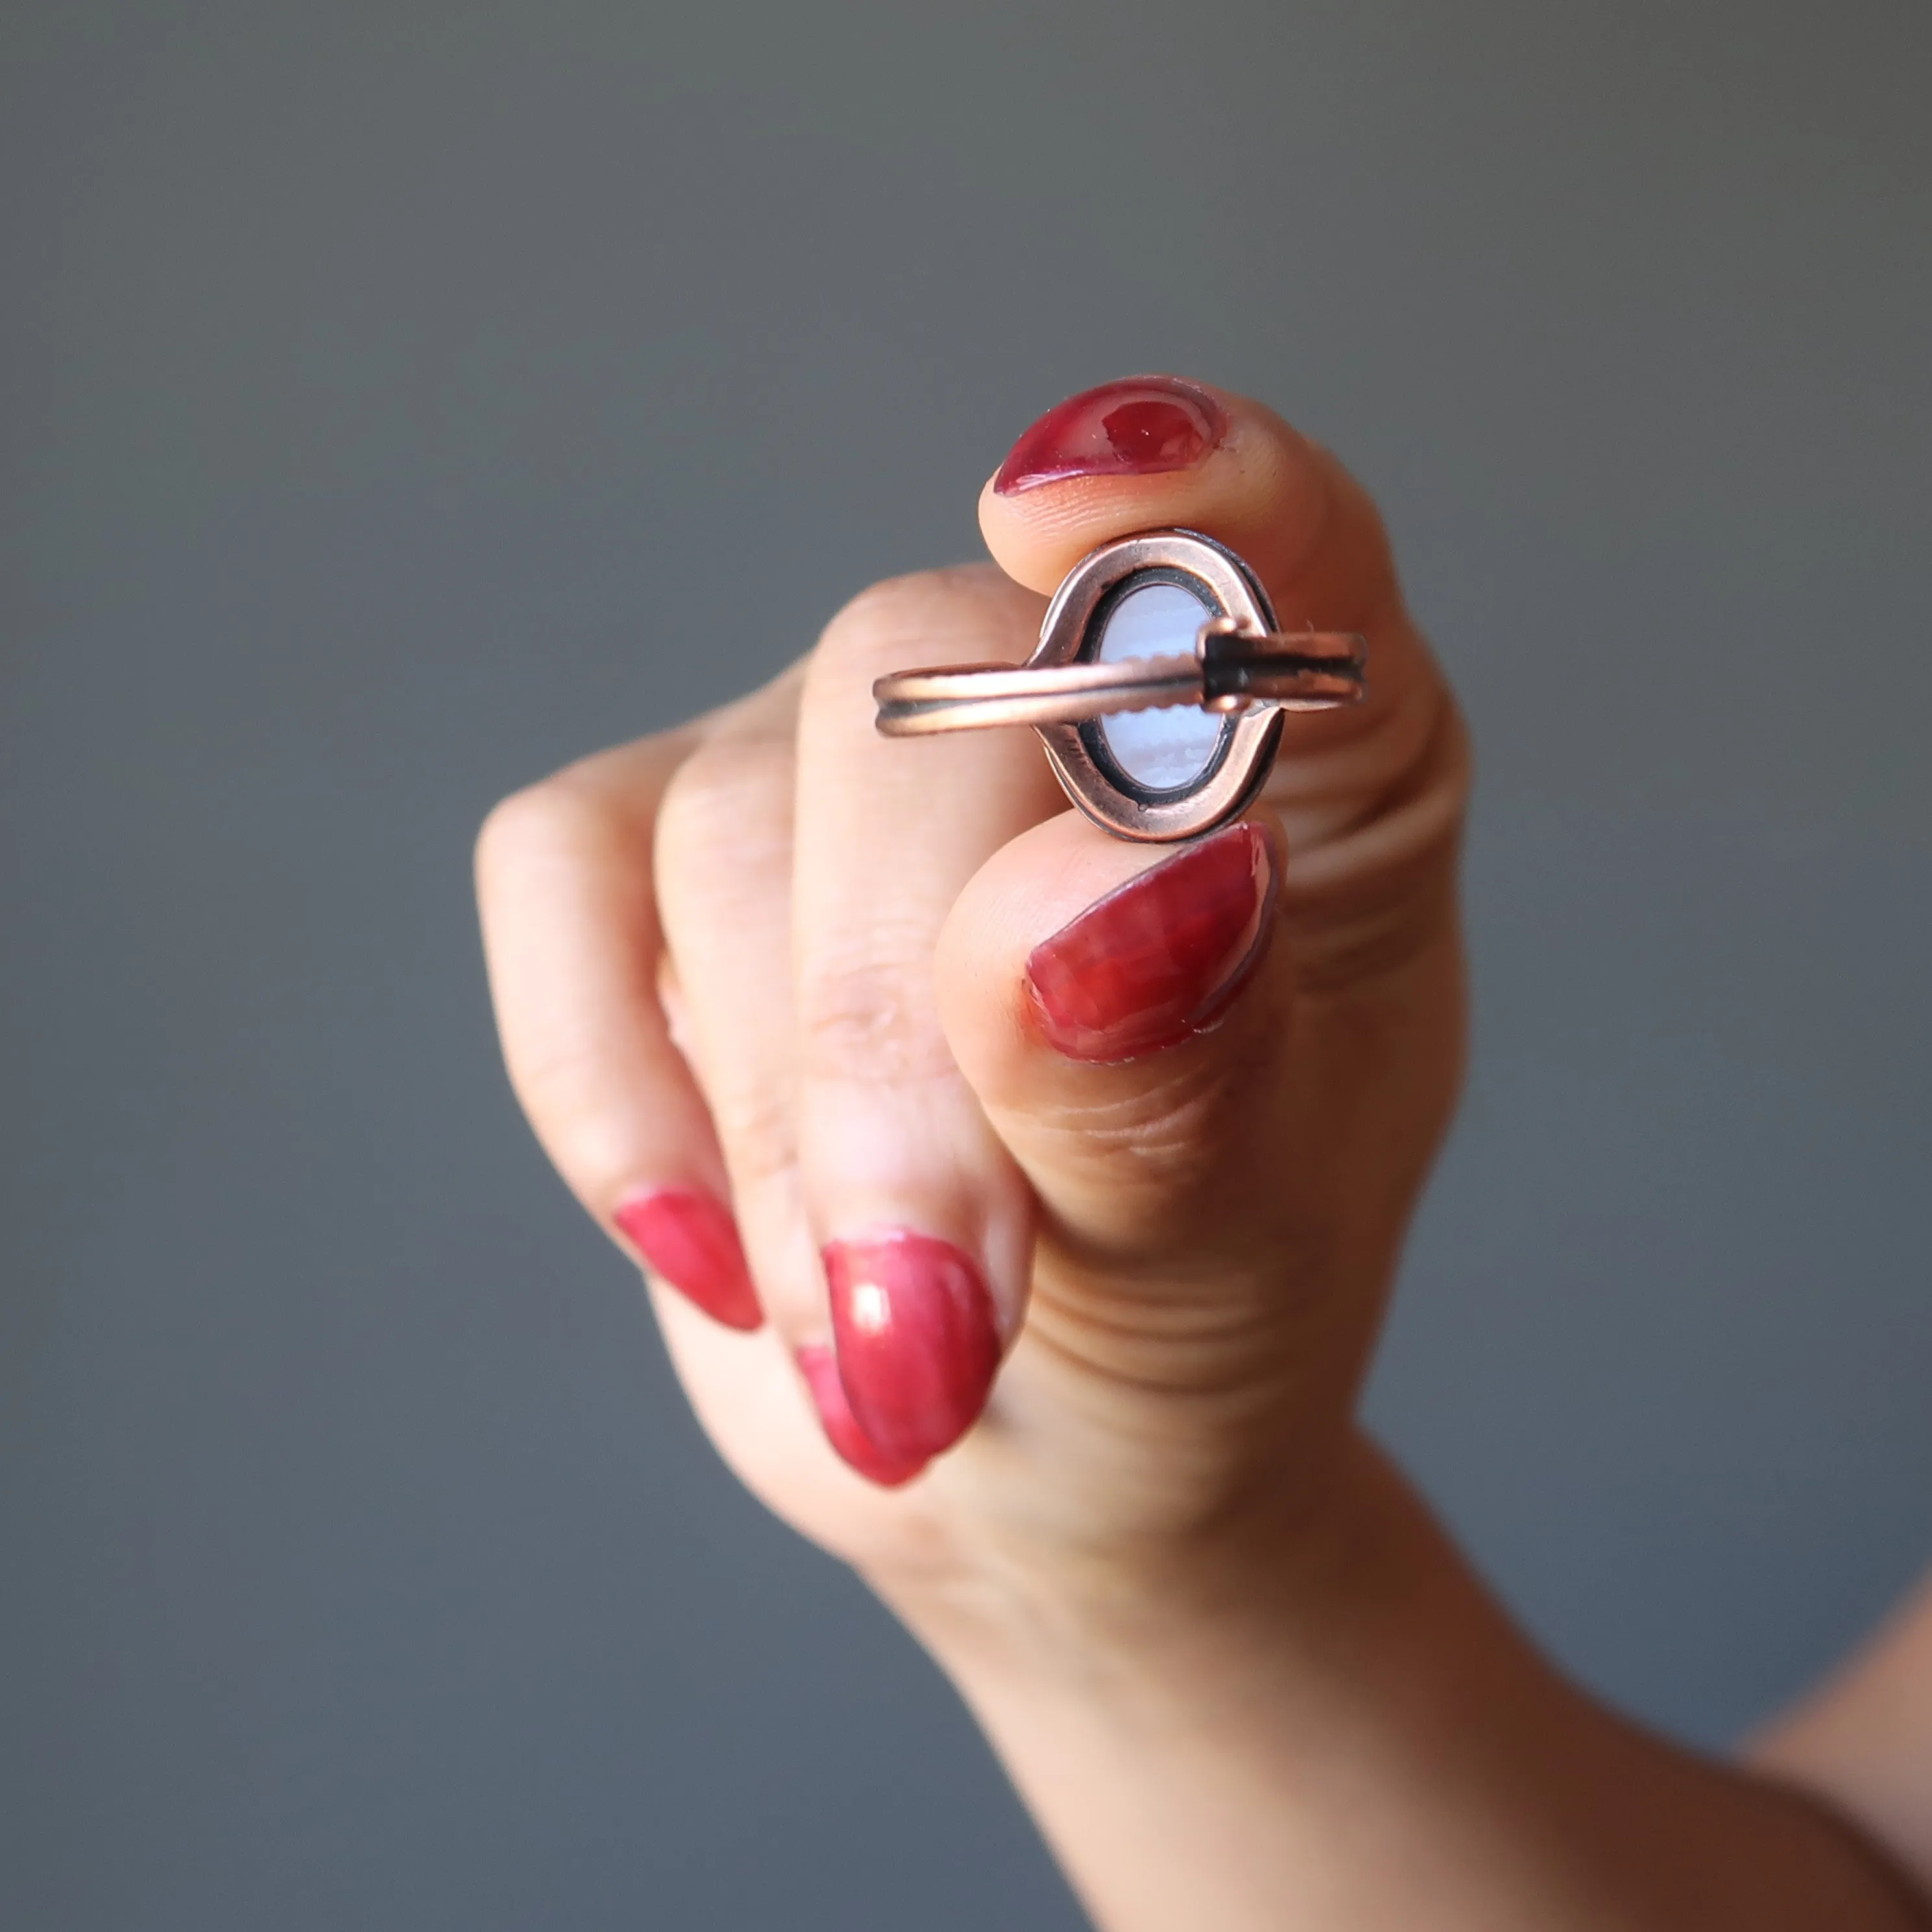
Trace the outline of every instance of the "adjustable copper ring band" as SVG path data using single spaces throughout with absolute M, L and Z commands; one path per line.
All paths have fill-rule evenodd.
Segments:
M 979 665 L 895 674 L 874 682 L 878 730 L 884 736 L 907 737 L 946 731 L 1079 722 L 1106 716 L 1186 705 L 1225 714 L 1262 704 L 1297 710 L 1321 710 L 1355 702 L 1362 694 L 1366 664 L 1366 641 L 1356 634 L 1250 631 L 1225 616 L 1204 621 L 1197 634 L 1195 654 L 1040 666 Z
M 1357 702 L 1365 690 L 1366 643 L 1353 633 L 1280 631 L 1259 581 L 1234 552 L 1197 532 L 1163 530 L 1122 539 L 1093 552 L 1070 571 L 1048 608 L 1036 651 L 1025 664 L 954 665 L 898 672 L 874 682 L 878 730 L 888 737 L 914 737 L 950 731 L 1029 724 L 1038 732 L 1056 775 L 1074 802 L 1099 825 L 1128 839 L 1171 840 L 1201 836 L 1244 812 L 1266 781 L 1286 712 L 1325 710 Z M 1153 744 L 1109 721 L 1172 707 L 1190 707 L 1214 722 L 1206 728 L 1178 727 L 1179 746 Z

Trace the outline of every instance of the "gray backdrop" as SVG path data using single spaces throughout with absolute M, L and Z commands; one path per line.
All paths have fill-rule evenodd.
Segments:
M 1914 1 L 1145 5 L 168 4 L 10 0 L 0 16 L 0 537 L 4 1292 L 0 1306 L 0 1922 L 29 1932 L 1072 1926 L 1077 1915 L 941 1682 L 856 1586 L 738 1493 L 686 1417 L 629 1274 L 554 1182 L 514 1114 L 494 1060 L 466 892 L 470 834 L 493 796 L 592 746 L 673 721 L 764 676 L 872 577 L 974 552 L 974 493 L 1018 428 L 1064 392 L 1117 372 L 1174 368 L 1264 395 L 1346 453 L 1388 506 L 1414 597 L 1468 700 L 1484 763 L 1468 873 L 1480 1018 L 1472 1090 L 1418 1232 L 1372 1404 L 1376 1419 L 1532 1624 L 1588 1681 L 1686 1736 L 1720 1741 L 1821 1666 L 1932 1553 L 1932 1319 L 1923 1219 L 1932 1088 L 1930 712 L 1932 23 Z

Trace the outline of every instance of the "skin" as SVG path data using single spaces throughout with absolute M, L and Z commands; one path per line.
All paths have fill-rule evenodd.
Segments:
M 1464 1058 L 1464 992 L 1454 873 L 1469 764 L 1456 706 L 1404 604 L 1375 508 L 1336 460 L 1256 403 L 1225 395 L 1230 433 L 1193 467 L 1154 476 L 1075 478 L 980 502 L 991 565 L 895 580 L 859 597 L 784 677 L 688 728 L 592 757 L 503 802 L 484 826 L 477 862 L 484 930 L 508 1070 L 540 1141 L 588 1212 L 602 1222 L 639 1186 L 701 1185 L 734 1204 L 768 1323 L 732 1334 L 658 1286 L 652 1298 L 685 1388 L 722 1455 L 776 1514 L 856 1569 L 928 1648 L 971 1707 L 1097 1923 L 1114 1932 L 1337 1928 L 1895 1928 L 1932 1924 L 1915 1883 L 1932 1880 L 1932 1598 L 1756 1748 L 1752 1769 L 1707 1762 L 1639 1732 L 1561 1679 L 1513 1627 L 1353 1417 L 1409 1214 L 1453 1108 Z M 1029 733 L 887 742 L 872 729 L 872 680 L 906 665 L 1024 658 L 1048 591 L 1087 550 L 1134 530 L 1178 524 L 1221 538 L 1256 568 L 1285 618 L 1367 634 L 1372 691 L 1352 712 L 1291 718 L 1256 820 L 1286 855 L 1278 917 L 1262 964 L 1216 1028 L 1122 1065 L 1079 1064 L 1057 1055 L 1026 1019 L 1022 969 L 1034 946 L 1165 855 L 1109 838 L 1066 807 Z M 793 1356 L 830 1339 L 820 1244 L 883 1226 L 917 1228 L 982 1256 L 1010 1352 L 982 1424 L 905 1488 L 868 1484 L 830 1450 Z

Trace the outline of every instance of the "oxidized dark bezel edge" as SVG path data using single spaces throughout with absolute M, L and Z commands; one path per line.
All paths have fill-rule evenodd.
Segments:
M 1090 750 L 1078 724 L 1058 723 L 1035 726 L 1056 776 L 1072 802 L 1103 829 L 1126 838 L 1150 843 L 1198 837 L 1231 820 L 1248 807 L 1266 782 L 1284 718 L 1280 707 L 1258 706 L 1228 716 L 1214 757 L 1200 784 L 1180 795 L 1148 793 L 1104 770 Z M 1244 562 L 1227 548 L 1196 532 L 1166 529 L 1114 541 L 1090 553 L 1068 572 L 1049 604 L 1030 667 L 1078 662 L 1087 650 L 1095 615 L 1110 592 L 1130 576 L 1153 569 L 1180 572 L 1199 584 L 1217 613 L 1264 632 L 1277 628 L 1270 601 Z

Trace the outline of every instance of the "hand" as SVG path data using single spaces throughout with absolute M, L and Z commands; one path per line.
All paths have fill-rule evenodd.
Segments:
M 1402 604 L 1374 509 L 1336 463 L 1254 403 L 1150 378 L 1075 398 L 1027 432 L 980 500 L 995 565 L 889 582 L 856 600 L 790 674 L 692 727 L 590 758 L 500 806 L 478 852 L 484 924 L 507 1063 L 538 1136 L 589 1211 L 652 1268 L 654 1300 L 686 1388 L 722 1453 L 776 1510 L 862 1571 L 950 1672 L 1090 1910 L 1108 1932 L 1258 1932 L 1288 1922 L 1358 1928 L 1904 1930 L 1924 1909 L 1880 1852 L 1827 1808 L 1647 1738 L 1566 1684 L 1516 1630 L 1350 1418 L 1412 1205 L 1454 1102 L 1463 1045 L 1454 866 L 1467 770 L 1456 713 Z M 1265 796 L 1244 824 L 1178 851 L 1119 843 L 1064 807 L 1030 733 L 887 742 L 873 731 L 871 682 L 892 669 L 1028 656 L 1047 592 L 1082 554 L 1118 536 L 1175 524 L 1221 538 L 1258 571 L 1284 622 L 1367 634 L 1371 689 L 1353 712 L 1289 717 Z
M 1174 1553 L 1240 1540 L 1255 1520 L 1316 1521 L 1353 1448 L 1349 1418 L 1412 1204 L 1451 1108 L 1462 1056 L 1462 991 L 1454 880 L 1467 761 L 1457 713 L 1402 602 L 1374 507 L 1336 460 L 1255 402 L 1157 378 L 1089 392 L 1036 424 L 981 496 L 981 525 L 995 563 L 886 582 L 841 611 L 806 658 L 766 688 L 686 728 L 588 758 L 500 806 L 482 836 L 478 877 L 492 981 L 509 1074 L 541 1142 L 586 1210 L 653 1270 L 653 1298 L 685 1387 L 721 1453 L 770 1507 L 904 1604 L 1173 1574 Z M 1048 592 L 1078 556 L 1116 536 L 1173 524 L 1220 538 L 1258 571 L 1284 622 L 1367 635 L 1370 695 L 1349 712 L 1288 716 L 1272 781 L 1244 824 L 1178 850 L 1116 842 L 1066 807 L 1029 731 L 887 742 L 872 729 L 874 677 L 912 665 L 1024 658 Z

